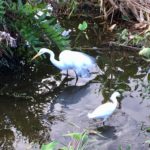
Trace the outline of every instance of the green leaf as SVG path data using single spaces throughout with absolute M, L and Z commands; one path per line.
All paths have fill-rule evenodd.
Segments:
M 82 134 L 80 133 L 71 133 L 64 135 L 67 136 L 74 138 L 72 139 L 78 140 L 78 141 L 82 139 Z
M 42 144 L 41 150 L 54 150 L 56 147 L 58 143 L 59 142 L 54 141 L 48 144 Z
M 82 31 L 86 30 L 88 26 L 87 22 L 85 21 L 84 20 L 82 24 L 79 24 L 78 29 Z
M 146 47 L 142 48 L 142 50 L 140 50 L 139 55 L 143 56 L 149 59 L 150 57 L 150 48 L 144 48 Z
M 61 150 L 70 150 L 66 147 L 62 147 Z
M 84 146 L 85 142 L 86 144 L 88 140 L 88 136 L 86 132 L 82 135 L 82 143 Z

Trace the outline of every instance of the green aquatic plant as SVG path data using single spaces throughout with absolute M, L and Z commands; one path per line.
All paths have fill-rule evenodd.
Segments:
M 48 144 L 43 144 L 41 148 L 41 150 L 55 150 L 57 145 L 58 145 L 58 142 L 52 141 L 54 142 L 52 142 Z
M 150 61 L 150 48 L 146 48 L 144 47 L 139 51 L 139 55 L 145 57 L 143 59 L 147 61 Z
M 141 33 L 131 33 L 128 29 L 124 29 L 120 31 L 117 33 L 117 41 L 119 44 L 128 45 L 136 46 L 140 46 L 146 43 L 147 41 L 147 39 L 149 35 L 149 33 L 145 33 L 143 36 Z
M 148 58 L 150 58 L 150 48 L 146 48 L 144 47 L 139 51 L 139 55 L 144 56 Z
M 71 133 L 64 135 L 72 138 L 72 141 L 70 142 L 66 148 L 69 147 L 73 147 L 74 150 L 84 150 L 87 144 L 88 140 L 88 136 L 87 132 L 82 132 L 84 133 Z
M 125 29 L 117 33 L 117 41 L 120 43 L 127 44 L 128 43 L 128 39 L 129 33 L 127 29 Z
M 58 149 L 62 150 L 85 150 L 86 147 L 88 142 L 88 134 L 87 132 L 79 133 L 75 132 L 77 133 L 70 133 L 63 136 L 68 137 L 72 138 L 71 139 L 67 146 L 65 146 Z M 41 150 L 55 150 L 59 143 L 54 141 L 55 142 L 51 142 L 48 144 L 43 144 L 41 148 Z

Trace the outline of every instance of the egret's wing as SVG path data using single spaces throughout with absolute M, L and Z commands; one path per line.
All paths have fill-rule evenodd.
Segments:
M 73 61 L 72 61 L 74 58 L 72 55 L 70 50 L 65 50 L 61 52 L 59 56 L 59 59 L 63 65 L 67 67 L 67 69 L 73 69 L 74 67 Z
M 91 76 L 92 69 L 91 68 L 95 66 L 93 65 L 97 62 L 96 61 L 93 57 L 83 53 L 79 52 L 74 52 L 74 55 L 73 53 L 74 58 L 73 62 L 76 73 L 81 77 L 82 77 L 86 78 Z
M 112 104 L 114 103 L 109 102 L 108 103 L 101 105 L 98 107 L 91 113 L 93 117 L 100 118 L 106 116 L 111 115 L 111 112 L 112 114 L 115 109 L 117 107 Z
M 96 59 L 93 57 L 84 53 L 80 52 L 74 52 L 78 54 L 76 55 L 79 55 L 83 58 L 85 58 L 91 61 L 93 64 L 96 63 Z
M 65 50 L 61 52 L 59 56 L 59 59 L 62 64 L 64 64 L 64 66 L 67 66 L 67 69 L 72 69 L 73 68 L 73 64 L 71 59 L 72 57 L 70 51 L 71 50 Z
M 96 61 L 93 57 L 88 55 L 81 52 L 72 51 L 68 50 L 66 50 L 62 52 L 61 53 L 59 57 L 59 58 L 62 63 L 65 69 L 65 65 L 67 69 L 71 69 L 75 70 L 78 76 L 85 77 L 90 77 L 91 74 L 90 74 L 92 66 L 94 65 Z
M 74 55 L 75 59 L 78 60 L 80 61 L 78 62 L 83 62 L 83 64 L 87 65 L 85 64 L 90 65 L 91 65 L 96 63 L 96 59 L 93 57 L 81 52 L 75 52 L 71 54 Z
M 61 52 L 61 55 L 60 53 L 59 59 L 67 63 L 71 63 L 77 66 L 86 65 L 91 65 L 96 63 L 96 59 L 91 56 L 88 55 L 81 52 L 72 51 L 68 50 L 64 50 L 66 51 Z

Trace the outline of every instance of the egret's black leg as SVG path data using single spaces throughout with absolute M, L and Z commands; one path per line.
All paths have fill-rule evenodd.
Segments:
M 63 84 L 64 82 L 65 84 L 66 80 L 68 85 L 68 78 L 69 74 L 67 69 L 66 72 L 65 72 L 61 75 L 64 75 Z
M 103 126 L 105 126 L 105 122 L 107 119 L 108 118 L 104 118 L 102 122 L 103 122 Z
M 103 121 L 102 125 L 103 123 L 103 126 L 105 126 L 105 122 Z
M 75 70 L 74 71 L 76 76 L 76 80 L 75 85 L 76 85 L 78 80 L 78 76 Z
M 67 69 L 67 73 L 66 76 L 68 79 L 69 74 Z
M 68 70 L 66 70 L 64 81 L 66 82 L 67 80 L 67 86 L 68 84 Z
M 69 73 L 67 69 L 66 74 L 67 84 L 68 86 L 68 81 Z

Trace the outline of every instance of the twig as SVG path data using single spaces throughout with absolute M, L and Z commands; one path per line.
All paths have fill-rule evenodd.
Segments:
M 92 48 L 88 47 L 83 47 L 77 48 L 79 47 L 75 47 L 72 49 L 79 49 L 86 50 L 99 51 L 111 49 L 112 51 L 112 46 L 114 50 L 118 50 L 118 48 L 121 49 L 123 48 L 124 50 L 133 51 L 135 52 L 140 51 L 141 48 L 131 46 L 120 44 L 116 42 L 111 42 L 113 41 L 106 43 L 105 43 L 100 46 L 102 47 L 94 47 L 96 48 L 90 47 Z
M 125 48 L 129 50 L 135 51 L 139 51 L 141 48 L 131 46 L 115 43 L 117 42 L 109 42 L 109 46 L 112 47 L 112 46 L 116 47 L 120 47 Z

